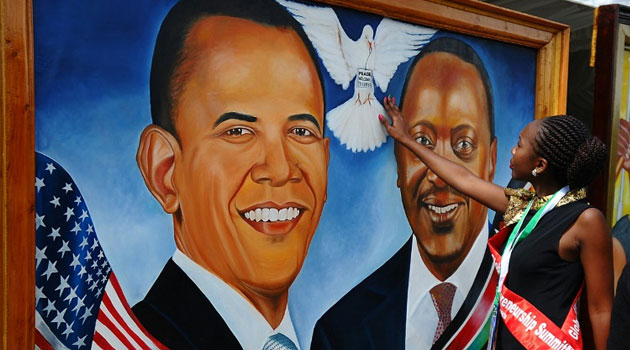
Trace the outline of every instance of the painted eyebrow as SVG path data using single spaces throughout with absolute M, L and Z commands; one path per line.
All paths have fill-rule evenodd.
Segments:
M 289 116 L 288 120 L 291 121 L 309 121 L 313 123 L 317 128 L 321 133 L 321 131 L 320 126 L 318 122 L 315 117 L 309 114 L 295 114 L 297 115 L 293 115 Z
M 476 135 L 476 131 L 474 127 L 469 125 L 460 125 L 456 127 L 451 131 L 451 134 L 456 134 L 463 131 L 470 130 L 472 130 Z
M 423 121 L 421 121 L 419 122 L 410 128 L 411 129 L 415 128 L 419 126 L 424 127 L 430 130 L 434 135 L 437 134 L 437 131 L 434 125 L 431 123 Z
M 213 129 L 214 128 L 215 128 L 220 124 L 228 120 L 238 120 L 250 122 L 256 122 L 257 118 L 253 116 L 236 112 L 228 112 L 223 114 L 215 121 Z

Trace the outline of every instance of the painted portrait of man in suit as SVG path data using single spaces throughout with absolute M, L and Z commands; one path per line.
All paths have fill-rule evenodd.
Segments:
M 172 215 L 176 250 L 145 298 L 133 307 L 133 311 L 147 330 L 169 348 L 263 348 L 270 335 L 298 344 L 287 306 L 288 289 L 300 270 L 319 220 L 326 197 L 328 154 L 328 139 L 323 137 L 324 119 L 323 88 L 312 50 L 294 19 L 275 2 L 227 3 L 220 2 L 180 1 L 168 14 L 158 35 L 151 72 L 151 101 L 153 122 L 141 135 L 137 161 L 147 187 L 165 212 Z
M 313 342 L 314 348 L 360 347 L 380 347 L 440 349 L 453 340 L 465 325 L 477 332 L 485 326 L 489 309 L 478 310 L 484 320 L 474 325 L 468 323 L 471 314 L 475 312 L 492 273 L 492 261 L 487 252 L 488 227 L 487 208 L 449 187 L 405 147 L 396 144 L 394 150 L 398 167 L 397 185 L 400 190 L 404 209 L 413 234 L 407 243 L 387 262 L 351 291 L 322 318 L 316 327 Z M 428 44 L 413 62 L 402 91 L 401 108 L 409 126 L 409 132 L 417 141 L 450 160 L 466 167 L 472 172 L 489 181 L 493 181 L 497 155 L 497 142 L 494 132 L 492 91 L 487 73 L 480 58 L 472 48 L 462 41 L 451 38 L 439 38 Z M 393 324 L 386 327 L 391 331 L 368 335 L 361 322 L 355 327 L 342 326 L 337 334 L 338 315 L 349 313 L 349 308 L 354 310 L 353 316 L 362 320 L 362 313 L 375 308 L 390 309 Z M 398 297 L 375 302 L 365 294 L 375 288 L 393 293 Z M 480 341 L 473 338 L 468 342 Z
M 403 101 L 404 115 L 422 121 L 427 128 L 419 142 L 433 142 L 436 150 L 490 178 L 492 171 L 492 111 L 497 117 L 497 140 L 516 139 L 517 130 L 533 118 L 537 51 L 530 48 L 428 27 L 353 8 L 309 1 L 241 0 L 151 0 L 59 3 L 45 0 L 35 3 L 36 150 L 65 168 L 80 191 L 100 244 L 118 284 L 116 294 L 127 301 L 120 309 L 165 348 L 263 349 L 270 338 L 306 349 L 325 338 L 333 348 L 404 348 L 414 331 L 407 329 L 412 306 L 428 318 L 418 325 L 426 333 L 414 348 L 430 348 L 441 318 L 444 330 L 432 347 L 444 348 L 473 320 L 471 310 L 478 310 L 491 267 L 478 243 L 486 238 L 486 210 L 449 190 L 395 145 L 391 138 L 373 139 L 365 128 L 373 102 L 391 95 Z M 93 333 L 72 329 L 78 300 L 68 299 L 65 323 L 57 324 L 70 291 L 56 291 L 62 275 L 51 276 L 48 297 L 59 296 L 58 312 L 41 311 L 50 329 L 71 345 L 87 333 L 86 346 L 124 348 L 120 324 Z M 454 99 L 456 89 L 448 90 L 445 77 L 438 76 L 437 63 L 460 68 L 451 78 L 476 78 L 454 84 L 460 97 L 472 91 L 495 98 L 485 103 L 489 114 L 446 111 L 420 118 L 420 106 L 449 109 L 436 103 Z M 455 284 L 449 323 L 438 315 L 429 290 L 443 282 Z M 449 38 L 473 47 L 491 77 L 486 87 L 481 68 L 460 54 L 455 44 L 451 51 L 436 44 Z M 498 147 L 496 181 L 504 185 L 509 179 L 509 145 Z M 356 120 L 341 112 L 336 122 L 357 139 L 336 135 L 329 113 L 351 103 Z M 333 318 L 323 315 L 346 294 L 353 296 L 350 304 Z M 93 328 L 105 323 L 99 317 L 108 305 L 94 295 Z M 50 215 L 36 233 L 53 241 Z M 422 272 L 421 291 L 412 288 L 410 267 Z M 66 252 L 68 275 L 81 273 Z M 471 328 L 482 333 L 484 317 L 476 317 Z M 58 237 L 46 250 L 58 254 L 62 243 Z M 373 72 L 369 88 L 356 83 Z M 428 58 L 450 56 L 433 62 L 427 73 Z M 432 91 L 437 98 L 417 102 Z M 380 146 L 365 146 L 365 141 L 380 141 Z M 40 310 L 53 303 L 39 299 Z M 364 50 L 354 58 L 355 44 Z M 474 108 L 470 102 L 458 108 Z

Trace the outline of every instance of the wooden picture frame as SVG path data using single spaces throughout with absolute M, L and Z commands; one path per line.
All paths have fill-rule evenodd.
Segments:
M 32 5 L 30 1 L 14 0 L 0 0 L 2 35 L 1 73 L 2 79 L 2 176 L 2 237 L 0 245 L 0 290 L 2 294 L 0 304 L 2 348 L 7 349 L 33 348 L 34 302 L 34 217 L 34 115 L 33 50 Z M 501 8 L 481 2 L 469 0 L 446 1 L 442 0 L 325 0 L 320 2 L 354 9 L 410 22 L 536 49 L 537 54 L 535 118 L 565 112 L 566 106 L 569 36 L 568 26 Z
M 606 5 L 598 8 L 596 16 L 596 26 L 595 75 L 593 125 L 593 134 L 602 139 L 609 148 L 609 161 L 592 187 L 600 190 L 592 192 L 591 202 L 605 214 L 609 223 L 613 224 L 613 215 L 615 180 L 618 166 L 616 153 L 617 139 L 619 128 L 619 115 L 621 111 L 621 105 L 624 64 L 623 60 L 625 48 L 630 44 L 630 8 L 620 5 Z

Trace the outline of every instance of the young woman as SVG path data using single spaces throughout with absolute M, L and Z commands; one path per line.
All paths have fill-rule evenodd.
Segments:
M 605 349 L 608 334 L 613 294 L 612 250 L 610 231 L 601 212 L 586 203 L 584 187 L 588 185 L 603 166 L 607 152 L 602 142 L 589 136 L 585 126 L 578 120 L 569 116 L 556 116 L 530 122 L 521 132 L 517 144 L 512 150 L 510 165 L 514 179 L 530 182 L 536 192 L 506 189 L 477 177 L 464 167 L 433 152 L 434 145 L 429 135 L 410 135 L 408 125 L 392 98 L 387 97 L 383 104 L 392 121 L 392 125 L 382 116 L 378 116 L 389 134 L 399 143 L 409 149 L 437 175 L 450 186 L 505 216 L 505 223 L 513 227 L 511 237 L 496 247 L 501 256 L 499 288 L 495 302 L 499 310 L 491 337 L 499 349 L 540 348 L 567 349 L 581 347 L 581 334 L 576 319 L 576 304 L 583 285 L 588 296 L 588 308 L 595 344 L 598 349 Z

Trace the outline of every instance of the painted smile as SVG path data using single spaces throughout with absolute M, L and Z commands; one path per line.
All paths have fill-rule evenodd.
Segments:
M 290 203 L 283 205 L 278 205 L 272 202 L 268 202 L 253 206 L 239 212 L 240 216 L 253 228 L 261 233 L 274 236 L 287 234 L 296 226 L 304 211 L 303 208 L 294 203 Z
M 439 205 L 436 203 L 432 203 L 422 202 L 422 206 L 426 211 L 427 215 L 431 222 L 436 232 L 443 232 L 445 233 L 450 232 L 455 219 L 464 203 L 454 203 L 443 205 Z

